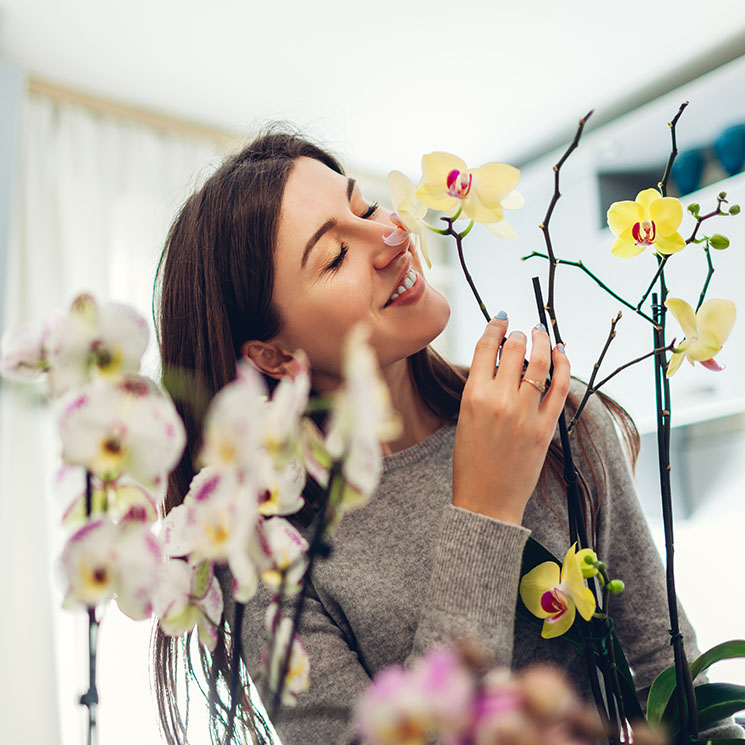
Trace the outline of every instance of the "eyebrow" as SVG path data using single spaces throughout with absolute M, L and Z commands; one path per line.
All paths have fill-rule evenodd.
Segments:
M 308 241 L 304 250 L 301 262 L 301 268 L 305 267 L 309 256 L 312 249 L 324 234 L 336 226 L 337 222 L 335 218 L 330 218 L 319 227 Z M 351 201 L 352 194 L 356 183 L 355 179 L 350 177 L 347 181 L 347 188 L 346 192 L 348 201 Z

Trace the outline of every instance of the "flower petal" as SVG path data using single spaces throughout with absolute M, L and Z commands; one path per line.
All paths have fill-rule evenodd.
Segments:
M 516 233 L 506 219 L 503 219 L 497 222 L 489 223 L 485 224 L 485 226 L 491 233 L 500 238 L 509 239 L 516 237 Z
M 724 344 L 729 336 L 733 327 L 736 317 L 736 308 L 733 301 L 725 299 L 711 299 L 704 302 L 699 309 L 696 315 L 699 328 L 711 330 L 715 335 L 720 344 Z
M 632 236 L 632 230 L 630 226 L 616 240 L 611 250 L 614 255 L 624 258 L 631 258 L 637 256 L 644 250 L 645 246 L 636 244 Z
M 699 331 L 699 337 L 691 342 L 685 353 L 689 360 L 704 361 L 711 358 L 721 350 L 721 345 L 713 331 L 707 329 Z
M 655 224 L 657 235 L 667 236 L 678 230 L 683 217 L 683 207 L 681 203 L 678 199 L 671 197 L 665 197 L 654 200 L 649 206 L 649 213 L 651 218 Z
M 519 590 L 521 598 L 527 609 L 534 615 L 540 618 L 547 618 L 548 614 L 541 605 L 541 599 L 543 594 L 560 583 L 560 568 L 555 562 L 549 561 L 540 564 L 524 575 L 521 581 Z
M 547 618 L 544 622 L 541 635 L 544 638 L 554 638 L 563 634 L 571 628 L 575 618 L 575 607 L 571 602 L 566 611 L 560 615 L 552 618 Z
M 677 231 L 671 234 L 666 236 L 657 235 L 654 241 L 654 247 L 659 252 L 667 255 L 675 253 L 683 249 L 686 245 L 684 240 Z
M 686 356 L 682 353 L 677 353 L 673 354 L 668 364 L 667 372 L 665 377 L 671 377 L 678 369 L 682 363 Z
M 516 191 L 512 191 L 503 198 L 501 202 L 503 209 L 511 210 L 515 210 L 524 206 L 525 200 L 522 194 Z
M 644 213 L 644 216 L 650 216 L 650 209 L 652 204 L 656 201 L 662 198 L 658 189 L 654 188 L 649 188 L 641 191 L 637 194 L 636 201 L 641 207 Z
M 399 208 L 403 207 L 407 212 L 412 210 L 416 202 L 416 189 L 413 183 L 400 171 L 394 170 L 388 174 L 387 183 L 390 197 L 395 212 L 399 212 Z
M 630 231 L 634 224 L 643 220 L 643 211 L 640 205 L 633 201 L 627 200 L 612 204 L 607 213 L 607 219 L 609 227 L 614 234 L 619 237 L 626 231 Z
M 476 193 L 481 203 L 487 207 L 494 208 L 501 205 L 502 200 L 512 193 L 520 181 L 520 171 L 513 166 L 503 163 L 488 163 L 472 171 L 473 179 L 472 192 Z
M 692 307 L 685 301 L 679 298 L 669 298 L 665 299 L 665 305 L 679 323 L 687 338 L 696 338 L 698 334 L 698 328 L 697 319 Z
M 466 215 L 477 222 L 488 224 L 501 221 L 504 215 L 502 207 L 499 203 L 493 206 L 483 203 L 476 192 L 472 191 L 468 198 L 463 201 L 463 210 Z
M 700 361 L 700 364 L 711 371 L 720 372 L 725 369 L 724 366 L 721 366 L 712 358 L 708 360 Z

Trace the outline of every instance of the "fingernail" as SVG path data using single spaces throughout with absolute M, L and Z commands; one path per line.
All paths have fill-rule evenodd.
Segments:
M 534 330 L 546 332 L 547 329 L 546 328 L 542 323 L 538 323 L 534 328 L 536 329 Z
M 507 311 L 501 310 L 493 317 L 493 320 L 506 320 L 508 317 Z
M 566 355 L 565 346 L 563 343 L 560 343 L 556 345 L 557 350 L 561 353 L 565 355 Z
M 509 334 L 510 339 L 511 338 L 518 338 L 518 337 L 523 341 L 527 341 L 527 339 L 524 333 L 520 331 L 514 331 Z

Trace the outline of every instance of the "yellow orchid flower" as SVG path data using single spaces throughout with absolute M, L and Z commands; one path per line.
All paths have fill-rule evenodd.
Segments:
M 709 370 L 719 371 L 723 369 L 713 358 L 721 349 L 732 330 L 736 316 L 736 309 L 733 301 L 724 299 L 711 299 L 704 302 L 696 313 L 685 300 L 677 298 L 667 298 L 665 305 L 675 317 L 686 335 L 681 344 L 676 347 L 668 365 L 667 378 L 675 373 L 686 357 L 692 366 L 696 360 Z
M 402 172 L 395 170 L 389 173 L 387 182 L 393 208 L 391 220 L 395 226 L 394 231 L 383 239 L 387 245 L 401 245 L 407 238 L 410 233 L 418 237 L 420 251 L 430 269 L 431 265 L 427 243 L 427 226 L 423 219 L 427 211 L 427 206 L 416 199 L 416 187 Z
M 524 205 L 524 197 L 514 190 L 520 180 L 520 171 L 512 166 L 502 163 L 489 163 L 470 171 L 463 160 L 453 154 L 442 152 L 433 152 L 422 157 L 422 179 L 416 192 L 417 198 L 427 206 L 444 212 L 452 217 L 461 209 L 464 215 L 473 220 L 484 224 L 497 237 L 510 238 L 515 236 L 515 232 L 504 218 L 504 210 L 518 209 Z
M 638 193 L 635 202 L 630 200 L 613 203 L 607 213 L 608 225 L 617 239 L 612 248 L 612 253 L 617 256 L 627 258 L 636 256 L 649 246 L 653 246 L 656 251 L 662 254 L 672 254 L 684 248 L 686 244 L 681 235 L 677 232 L 683 217 L 683 207 L 679 200 L 671 197 L 662 197 L 658 189 L 650 188 Z
M 519 590 L 521 599 L 529 611 L 539 618 L 545 618 L 541 636 L 545 638 L 553 638 L 564 634 L 573 624 L 577 611 L 584 620 L 590 620 L 596 608 L 595 598 L 591 591 L 585 584 L 579 557 L 576 551 L 576 543 L 568 549 L 561 570 L 556 562 L 545 562 L 535 567 L 522 578 Z

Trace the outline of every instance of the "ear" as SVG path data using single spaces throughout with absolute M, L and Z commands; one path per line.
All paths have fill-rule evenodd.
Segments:
M 286 352 L 275 343 L 256 341 L 246 341 L 241 348 L 242 355 L 249 360 L 263 373 L 278 380 L 288 376 L 292 377 L 296 364 L 294 356 Z

